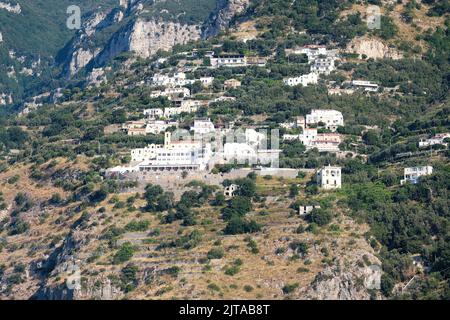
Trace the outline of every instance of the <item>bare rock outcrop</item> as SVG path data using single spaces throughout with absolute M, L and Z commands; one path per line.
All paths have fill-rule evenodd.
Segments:
M 215 11 L 213 12 L 204 26 L 203 37 L 206 38 L 217 35 L 219 33 L 229 28 L 229 25 L 235 15 L 243 12 L 248 6 L 250 4 L 250 0 L 219 0 Z
M 378 59 L 382 59 L 387 58 L 396 60 L 402 58 L 403 56 L 401 52 L 394 48 L 389 46 L 380 40 L 375 38 L 361 37 L 352 40 L 347 46 L 346 51 L 350 53 L 354 53 L 358 54 L 361 58 L 364 54 L 368 58 Z
M 373 254 L 359 250 L 351 255 L 353 257 L 342 257 L 338 258 L 334 265 L 326 267 L 322 272 L 318 273 L 309 287 L 304 290 L 304 294 L 306 299 L 331 300 L 367 300 L 371 298 L 370 290 L 374 288 L 374 292 L 378 292 L 382 271 L 381 268 L 381 262 Z
M 160 50 L 168 51 L 176 44 L 184 44 L 190 41 L 196 40 L 200 38 L 200 27 L 197 25 L 183 25 L 179 23 L 158 21 L 144 21 L 140 19 L 134 24 L 129 40 L 129 50 L 134 52 L 139 56 L 145 58 L 150 57 Z

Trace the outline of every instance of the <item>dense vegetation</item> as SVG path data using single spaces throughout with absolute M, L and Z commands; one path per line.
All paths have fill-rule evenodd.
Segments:
M 369 35 L 387 41 L 398 38 L 399 30 L 391 17 L 383 16 L 383 29 L 369 32 L 360 14 L 351 13 L 341 19 L 340 14 L 358 1 L 277 1 L 255 0 L 248 9 L 235 19 L 256 18 L 260 37 L 244 42 L 228 35 L 175 47 L 173 53 L 161 52 L 152 59 L 130 59 L 124 55 L 112 61 L 109 82 L 98 87 L 85 87 L 83 83 L 70 83 L 63 88 L 62 105 L 47 104 L 23 116 L 0 116 L 0 173 L 8 173 L 9 168 L 27 168 L 7 177 L 4 182 L 7 189 L 15 188 L 26 176 L 34 187 L 50 186 L 58 190 L 41 203 L 35 203 L 30 189 L 14 192 L 10 216 L 0 222 L 0 234 L 5 237 L 26 235 L 34 229 L 27 219 L 37 212 L 39 223 L 51 223 L 51 227 L 62 228 L 73 217 L 77 217 L 69 227 L 70 231 L 100 229 L 99 244 L 87 261 L 120 267 L 119 275 L 110 279 L 127 294 L 133 292 L 139 284 L 139 267 L 132 261 L 139 248 L 129 242 L 118 242 L 126 233 L 145 234 L 144 245 L 153 245 L 157 255 L 170 250 L 183 254 L 211 240 L 200 231 L 214 221 L 221 226 L 212 228 L 216 237 L 243 236 L 252 255 L 260 253 L 258 243 L 250 237 L 263 233 L 265 226 L 258 221 L 271 213 L 267 196 L 279 196 L 293 216 L 301 204 L 320 204 L 320 208 L 301 218 L 287 246 L 276 248 L 276 255 L 291 254 L 288 261 L 303 261 L 298 273 L 306 272 L 312 243 L 294 238 L 301 234 L 315 235 L 323 232 L 339 236 L 339 214 L 347 214 L 359 223 L 367 223 L 371 230 L 364 236 L 383 263 L 382 292 L 385 297 L 415 299 L 450 299 L 450 217 L 448 196 L 450 185 L 449 150 L 443 144 L 420 150 L 418 146 L 419 139 L 449 131 L 450 47 L 449 20 L 435 30 L 423 30 L 416 38 L 423 46 L 403 46 L 405 58 L 397 60 L 357 58 L 351 55 L 343 55 L 336 72 L 322 78 L 317 86 L 291 87 L 283 85 L 282 78 L 308 73 L 309 66 L 304 56 L 288 56 L 287 49 L 316 42 L 341 49 L 356 36 Z M 177 116 L 181 128 L 188 129 L 196 116 L 209 116 L 215 124 L 224 125 L 233 121 L 238 128 L 280 129 L 280 134 L 298 134 L 300 129 L 279 128 L 281 123 L 293 121 L 313 109 L 335 109 L 344 113 L 345 125 L 337 130 L 346 137 L 339 149 L 347 153 L 343 156 L 309 150 L 299 141 L 281 142 L 282 155 L 280 163 L 282 167 L 315 169 L 328 164 L 343 166 L 343 187 L 339 192 L 325 193 L 320 191 L 313 178 L 306 180 L 303 171 L 291 185 L 280 179 L 281 189 L 262 189 L 255 174 L 236 180 L 225 180 L 220 187 L 193 180 L 184 187 L 188 189 L 178 196 L 153 183 L 123 200 L 120 195 L 138 187 L 139 182 L 105 178 L 104 169 L 130 162 L 129 150 L 164 141 L 163 135 L 129 136 L 119 130 L 109 133 L 107 129 L 120 127 L 125 121 L 141 119 L 145 108 L 165 108 L 172 104 L 167 98 L 149 98 L 151 88 L 143 84 L 160 69 L 177 67 L 182 60 L 188 66 L 195 61 L 181 54 L 194 48 L 198 49 L 199 60 L 204 62 L 190 77 L 215 76 L 213 86 L 205 91 L 199 84 L 191 87 L 196 99 L 207 100 L 209 94 L 232 96 L 236 101 L 218 102 L 194 114 Z M 190 23 L 198 22 L 213 9 L 213 1 L 204 0 L 199 10 L 191 10 L 198 1 L 178 1 L 158 2 L 154 8 L 160 17 Z M 239 53 L 270 58 L 266 67 L 208 69 L 204 53 L 213 49 L 219 53 Z M 60 33 L 43 48 L 42 34 L 31 42 L 16 43 L 18 51 L 54 55 L 69 34 Z M 381 89 L 376 93 L 357 92 L 341 96 L 328 94 L 329 87 L 345 88 L 344 81 L 362 79 L 379 82 Z M 399 186 L 404 167 L 433 164 L 434 174 L 420 180 L 420 184 Z M 204 253 L 204 272 L 211 268 L 210 261 L 224 259 L 229 253 L 217 239 Z M 448 1 L 429 1 L 429 16 L 445 16 L 449 9 Z M 37 83 L 13 84 L 0 66 L 0 84 L 25 91 Z M 414 23 L 414 13 L 420 6 L 414 0 L 404 6 L 404 18 L 407 24 Z M 243 262 L 235 259 L 224 267 L 223 273 L 230 278 L 241 271 Z M 23 268 L 18 264 L 8 279 L 8 288 L 23 282 Z M 223 92 L 224 80 L 238 78 L 242 83 L 241 87 Z M 211 172 L 218 176 L 240 166 L 229 164 L 215 167 Z M 159 271 L 161 275 L 176 278 L 181 269 L 175 266 Z M 286 295 L 295 293 L 299 283 L 284 283 L 281 291 Z M 234 198 L 225 198 L 222 189 L 232 184 L 238 187 Z M 417 273 L 411 257 L 420 255 L 425 270 Z M 322 248 L 322 265 L 332 265 L 327 248 Z M 4 247 L 14 253 L 15 248 L 0 237 L 0 252 Z M 414 277 L 418 278 L 403 295 L 399 289 Z M 0 192 L 0 211 L 9 210 L 4 195 Z M 15 32 L 23 32 L 22 27 L 33 28 L 33 21 L 23 22 Z M 33 5 L 45 5 L 40 1 L 22 5 L 26 14 Z M 54 210 L 59 215 L 49 222 L 46 210 Z M 47 249 L 53 251 L 61 239 L 55 237 Z M 145 284 L 154 284 L 154 275 L 145 274 Z M 129 215 L 133 218 L 121 225 L 114 222 Z M 7 14 L 0 12 L 0 21 L 12 22 Z M 159 228 L 173 228 L 163 239 Z M 0 265 L 0 281 L 8 268 Z M 216 284 L 209 283 L 208 290 L 221 290 Z M 9 59 L 6 53 L 0 47 L 0 59 Z M 261 177 L 269 186 L 273 176 Z M 160 65 L 155 63 L 161 56 L 168 60 Z M 50 71 L 39 80 L 50 81 Z M 93 1 L 85 1 L 86 9 L 94 6 Z M 250 292 L 255 289 L 247 285 L 244 290 Z M 50 18 L 57 14 L 49 9 Z M 379 5 L 381 1 L 367 1 Z M 151 222 L 156 219 L 157 229 Z

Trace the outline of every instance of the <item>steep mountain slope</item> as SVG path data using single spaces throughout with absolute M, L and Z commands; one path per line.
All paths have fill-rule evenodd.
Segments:
M 66 27 L 68 1 L 55 3 L 51 1 L 18 2 L 20 13 L 0 9 L 0 30 L 3 40 L 0 45 L 0 53 L 2 64 L 0 83 L 0 92 L 11 99 L 3 99 L 3 104 L 19 103 L 25 98 L 35 95 L 41 91 L 67 85 L 64 80 L 69 80 L 87 66 L 87 73 L 95 67 L 101 66 L 123 52 L 134 52 L 144 58 L 151 56 L 159 50 L 169 51 L 175 44 L 183 44 L 203 37 L 215 35 L 227 26 L 228 22 L 235 13 L 244 9 L 247 2 L 236 5 L 236 1 L 195 0 L 168 0 L 164 1 L 142 0 L 129 0 L 119 2 L 108 0 L 98 2 L 85 0 L 78 3 L 83 13 L 82 28 L 70 39 L 74 32 Z M 14 56 L 9 52 L 15 51 Z
M 450 295 L 450 231 L 449 227 L 450 157 L 447 143 L 420 150 L 418 141 L 449 131 L 450 17 L 439 1 L 424 1 L 421 5 L 380 0 L 385 23 L 380 30 L 367 30 L 366 6 L 377 1 L 259 0 L 202 1 L 201 10 L 195 10 L 195 1 L 121 1 L 119 6 L 93 12 L 59 54 L 53 76 L 65 76 L 52 86 L 62 85 L 56 104 L 50 98 L 23 113 L 0 118 L 0 299 L 212 299 L 382 299 L 389 298 L 422 299 L 448 299 Z M 288 126 L 314 109 L 334 109 L 344 113 L 345 125 L 337 130 L 344 137 L 338 153 L 307 151 L 299 141 L 280 141 L 282 167 L 301 171 L 294 177 L 249 174 L 235 181 L 231 169 L 239 166 L 218 166 L 191 182 L 191 176 L 158 180 L 164 189 L 142 180 L 125 180 L 108 177 L 104 170 L 130 162 L 130 150 L 163 141 L 163 134 L 127 135 L 121 125 L 144 118 L 144 109 L 168 108 L 180 101 L 150 95 L 160 89 L 150 81 L 156 73 L 172 74 L 184 69 L 189 79 L 215 77 L 210 88 L 197 83 L 187 85 L 196 101 L 210 101 L 207 107 L 174 117 L 181 128 L 189 130 L 197 117 L 209 117 L 218 128 L 232 123 L 239 129 L 279 129 L 281 134 L 299 134 L 299 129 Z M 304 56 L 291 53 L 297 46 L 322 44 L 338 52 L 337 69 L 309 87 L 284 85 L 283 78 L 302 75 L 311 68 Z M 208 51 L 246 55 L 267 60 L 267 64 L 232 68 L 211 68 Z M 328 164 L 342 166 L 343 188 L 337 191 L 318 190 L 313 171 Z M 433 174 L 420 180 L 419 184 L 400 185 L 405 166 L 433 165 Z M 371 80 L 379 85 L 378 92 L 350 91 L 349 80 Z M 223 197 L 223 187 L 233 182 L 242 188 L 235 200 Z M 300 205 L 320 205 L 321 209 L 303 217 L 298 214 Z M 94 67 L 103 80 L 89 84 L 85 77 Z M 242 86 L 226 89 L 225 80 L 238 79 Z M 380 287 L 370 287 L 366 280 L 381 277 Z M 420 27 L 427 18 L 433 28 Z
M 0 32 L 2 41 L 0 41 L 0 92 L 12 96 L 18 103 L 22 97 L 39 92 L 41 85 L 52 79 L 51 69 L 54 64 L 54 58 L 57 53 L 70 39 L 75 31 L 67 28 L 66 23 L 68 17 L 67 8 L 74 3 L 67 0 L 49 1 L 38 0 L 34 1 L 0 1 L 5 7 L 0 9 Z M 76 3 L 81 8 L 81 13 L 87 16 L 91 14 L 92 10 L 105 10 L 116 4 L 116 0 L 105 0 L 100 3 L 93 0 L 81 0 Z M 17 10 L 7 10 L 7 5 L 17 8 Z

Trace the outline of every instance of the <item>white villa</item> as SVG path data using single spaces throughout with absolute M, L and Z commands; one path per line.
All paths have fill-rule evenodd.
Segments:
M 330 166 L 324 167 L 317 172 L 317 184 L 322 188 L 327 190 L 334 189 L 340 189 L 341 187 L 341 167 L 334 167 Z
M 202 135 L 211 133 L 215 132 L 215 128 L 214 125 L 209 118 L 207 119 L 195 119 L 194 121 L 194 125 L 189 129 L 194 132 L 195 135 Z
M 306 115 L 306 124 L 310 125 L 311 124 L 315 124 L 324 123 L 326 128 L 332 131 L 336 131 L 338 126 L 344 126 L 344 119 L 342 113 L 339 111 L 328 109 L 313 109 L 310 114 Z
M 122 125 L 122 130 L 126 132 L 130 136 L 142 135 L 153 134 L 158 134 L 166 131 L 170 127 L 175 126 L 173 127 L 178 127 L 178 123 L 174 122 L 158 120 L 150 119 L 145 119 L 147 120 L 131 121 L 126 123 Z
M 177 115 L 184 113 L 193 113 L 198 111 L 201 106 L 206 106 L 207 102 L 200 100 L 184 100 L 180 102 L 179 106 L 175 107 L 169 107 L 164 109 L 160 108 L 147 109 L 143 111 L 144 115 L 149 118 L 158 118 L 163 117 L 170 118 Z
M 319 152 L 339 152 L 339 146 L 342 142 L 342 135 L 335 133 L 323 133 L 319 134 L 317 128 L 305 128 L 301 134 L 297 135 L 283 135 L 283 140 L 291 141 L 294 140 L 300 140 L 305 146 L 307 151 L 316 147 Z
M 135 149 L 131 150 L 131 162 L 141 162 L 146 160 L 153 159 L 156 157 L 156 149 L 160 149 L 164 146 L 160 145 L 152 144 L 144 148 Z
M 157 90 L 158 91 L 153 91 L 150 95 L 151 98 L 157 98 L 162 96 L 167 97 L 168 97 L 170 101 L 173 97 L 181 96 L 186 97 L 190 97 L 190 90 L 187 88 L 182 87 L 179 87 L 175 88 L 167 88 L 163 91 Z
M 239 186 L 235 184 L 232 184 L 224 188 L 224 196 L 228 198 L 230 198 L 234 197 L 235 194 L 239 187 Z
M 328 75 L 333 71 L 336 70 L 335 63 L 335 59 L 331 57 L 326 57 L 328 58 L 319 58 L 315 60 L 311 67 L 311 72 L 319 74 L 323 74 Z
M 435 145 L 440 144 L 447 146 L 448 144 L 443 141 L 447 138 L 450 138 L 450 133 L 440 133 L 442 134 L 437 134 L 434 136 L 428 139 L 424 139 L 420 140 L 419 145 L 420 149 L 421 148 L 427 147 Z
M 158 134 L 166 131 L 168 128 L 173 127 L 178 128 L 178 122 L 172 121 L 157 120 L 151 119 L 152 120 L 147 120 L 146 129 L 146 134 Z
M 245 56 L 246 55 L 236 54 L 224 54 L 222 55 L 214 55 L 211 59 L 210 58 L 212 67 L 218 68 L 221 67 L 239 67 L 246 66 L 247 64 L 247 60 Z
M 164 115 L 164 109 L 160 108 L 154 108 L 150 109 L 147 109 L 143 111 L 144 115 L 149 118 L 156 118 L 163 117 Z
M 236 101 L 236 98 L 234 97 L 226 96 L 223 96 L 216 98 L 208 102 L 210 103 L 207 104 L 210 104 L 218 102 L 232 102 Z
M 146 148 L 132 150 L 132 161 L 141 162 L 136 165 L 139 172 L 164 171 L 190 171 L 205 170 L 208 166 L 212 156 L 212 149 L 210 143 L 203 144 L 202 142 L 192 141 L 171 141 L 171 133 L 166 131 L 164 145 L 151 145 Z
M 171 76 L 164 74 L 156 74 L 152 77 L 151 82 L 154 86 L 175 87 L 181 86 L 180 87 L 188 85 L 188 84 L 192 84 L 198 81 L 201 82 L 203 86 L 209 86 L 214 82 L 214 77 L 201 77 L 198 79 L 187 79 L 185 72 L 178 72 Z
M 318 205 L 305 206 L 301 205 L 303 206 L 299 206 L 299 215 L 302 216 L 306 215 L 310 213 L 315 209 L 318 209 L 322 208 Z
M 375 83 L 368 81 L 357 80 L 353 80 L 351 83 L 352 86 L 356 88 L 361 88 L 368 92 L 377 92 L 379 87 L 379 85 Z
M 404 179 L 400 181 L 401 185 L 403 185 L 408 182 L 415 184 L 419 183 L 420 177 L 430 175 L 433 173 L 433 167 L 431 166 L 422 166 L 420 167 L 414 167 L 404 168 Z
M 326 46 L 318 45 L 309 45 L 302 47 L 294 51 L 295 54 L 303 54 L 307 55 L 308 59 L 310 62 L 314 61 L 321 56 L 327 56 L 328 52 Z
M 298 85 L 307 86 L 310 84 L 317 84 L 318 82 L 318 74 L 313 72 L 308 74 L 297 77 L 291 78 L 287 78 L 283 80 L 284 84 L 290 86 L 296 86 Z

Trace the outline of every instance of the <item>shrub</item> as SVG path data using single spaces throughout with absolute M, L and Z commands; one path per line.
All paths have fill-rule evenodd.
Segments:
M 298 283 L 294 283 L 292 284 L 288 284 L 283 287 L 282 290 L 284 294 L 288 294 L 294 292 L 299 286 L 299 284 Z
M 220 287 L 216 284 L 212 283 L 208 285 L 208 289 L 209 289 L 213 291 L 220 291 Z
M 149 227 L 150 224 L 149 221 L 145 220 L 141 221 L 132 221 L 125 226 L 125 230 L 129 232 L 140 232 L 147 231 Z
M 314 209 L 309 216 L 309 218 L 310 222 L 315 223 L 319 226 L 324 226 L 330 223 L 332 219 L 332 215 L 328 210 L 324 209 Z
M 223 258 L 224 254 L 224 250 L 221 248 L 212 248 L 207 254 L 207 258 L 211 260 L 214 259 L 219 259 Z
M 127 242 L 123 244 L 122 245 L 116 253 L 113 258 L 113 263 L 116 264 L 121 264 L 131 259 L 136 249 L 130 242 Z
M 238 217 L 233 217 L 228 223 L 224 230 L 224 233 L 228 235 L 242 234 L 259 232 L 261 229 L 260 225 L 259 225 L 254 221 L 253 220 L 249 221 L 246 220 Z
M 253 287 L 249 285 L 245 285 L 244 288 L 245 291 L 247 292 L 251 292 L 255 289 Z

